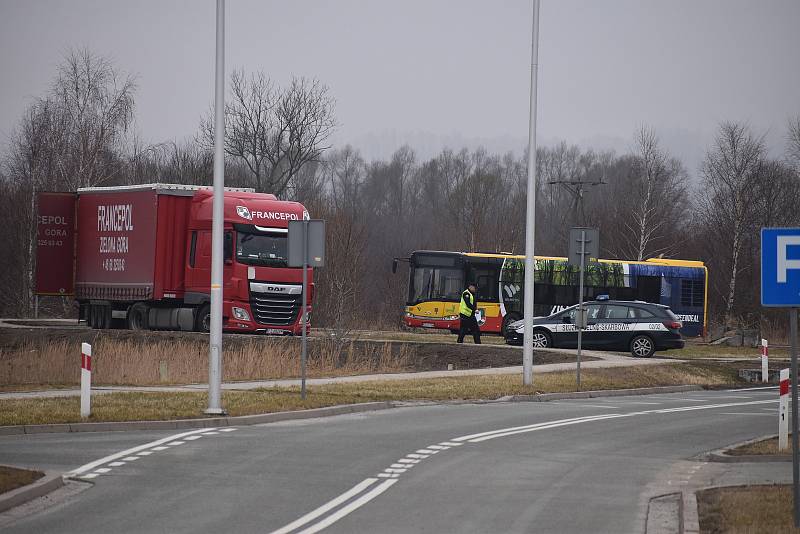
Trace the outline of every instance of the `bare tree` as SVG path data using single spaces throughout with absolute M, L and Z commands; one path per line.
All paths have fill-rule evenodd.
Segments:
M 649 257 L 672 253 L 677 245 L 671 238 L 674 228 L 687 211 L 686 173 L 679 161 L 669 158 L 665 151 L 660 147 L 658 137 L 650 127 L 642 126 L 636 134 L 636 152 L 630 174 L 621 184 L 625 190 L 616 192 L 625 195 L 626 203 L 630 208 L 620 212 L 625 244 L 621 252 L 624 257 L 641 261 Z
M 790 162 L 798 174 L 800 174 L 800 115 L 799 115 L 789 120 L 788 144 L 787 149 L 787 155 Z
M 334 100 L 326 86 L 314 79 L 294 78 L 286 89 L 276 88 L 274 83 L 262 72 L 255 73 L 248 78 L 243 70 L 237 70 L 231 74 L 231 101 L 225 105 L 226 126 L 225 141 L 225 153 L 244 163 L 257 190 L 282 195 L 286 193 L 290 183 L 305 164 L 319 161 L 322 153 L 330 147 L 326 144 L 335 127 L 334 110 Z M 201 123 L 201 138 L 207 147 L 213 146 L 213 119 L 210 113 Z
M 755 137 L 746 125 L 738 123 L 726 122 L 721 125 L 714 144 L 707 153 L 702 168 L 702 185 L 698 208 L 698 215 L 704 225 L 719 243 L 727 244 L 727 290 L 724 296 L 725 307 L 724 320 L 726 324 L 731 325 L 736 293 L 737 277 L 741 269 L 740 258 L 747 232 L 755 214 L 754 204 L 752 200 L 754 185 L 761 175 L 765 151 L 763 137 Z

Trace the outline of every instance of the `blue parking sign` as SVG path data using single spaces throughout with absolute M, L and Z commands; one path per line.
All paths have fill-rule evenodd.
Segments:
M 800 307 L 800 228 L 762 228 L 761 235 L 761 304 L 765 307 Z

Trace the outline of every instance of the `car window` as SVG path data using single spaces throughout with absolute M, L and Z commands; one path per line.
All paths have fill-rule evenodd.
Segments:
M 604 319 L 624 319 L 633 318 L 633 309 L 627 306 L 621 305 L 610 304 L 605 307 Z
M 597 319 L 600 315 L 601 305 L 595 304 L 593 305 L 586 305 L 585 308 L 587 312 L 587 320 L 592 320 Z M 567 310 L 560 315 L 562 322 L 565 317 L 569 317 L 569 322 L 574 323 L 577 307 L 574 307 L 568 310 Z
M 637 318 L 652 318 L 656 316 L 651 312 L 647 310 L 640 308 L 633 308 L 635 309 Z

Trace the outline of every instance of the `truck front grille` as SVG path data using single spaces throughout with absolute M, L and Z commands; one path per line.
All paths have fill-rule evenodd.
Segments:
M 302 295 L 294 295 L 271 293 L 251 293 L 251 309 L 254 315 L 254 320 L 260 324 L 278 326 L 287 326 L 294 323 L 300 310 L 302 299 Z

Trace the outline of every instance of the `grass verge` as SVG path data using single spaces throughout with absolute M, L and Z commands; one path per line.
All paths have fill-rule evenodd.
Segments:
M 789 434 L 789 446 L 786 450 L 780 451 L 778 449 L 778 438 L 775 437 L 741 446 L 727 451 L 727 454 L 735 456 L 744 455 L 776 455 L 787 456 L 791 455 L 791 434 Z
M 534 386 L 523 386 L 518 375 L 489 375 L 322 385 L 309 387 L 307 400 L 301 401 L 298 388 L 269 388 L 246 391 L 227 391 L 223 393 L 223 405 L 231 416 L 297 410 L 336 405 L 380 401 L 449 401 L 479 399 L 494 399 L 509 395 L 575 391 L 575 373 L 571 371 L 535 375 Z M 673 385 L 694 384 L 712 387 L 732 386 L 738 383 L 735 366 L 698 363 L 672 364 L 619 368 L 587 369 L 582 372 L 583 390 L 621 389 Z M 93 398 L 90 422 L 177 419 L 202 417 L 208 400 L 205 393 L 127 393 L 100 394 Z M 78 397 L 15 399 L 0 400 L 0 425 L 46 424 L 80 422 Z
M 684 348 L 671 350 L 657 353 L 657 357 L 663 357 L 679 359 L 714 358 L 739 359 L 749 359 L 760 358 L 760 348 L 702 344 L 687 342 Z M 770 348 L 770 358 L 788 358 L 788 353 L 787 349 L 780 348 Z
M 793 526 L 793 501 L 791 485 L 769 485 L 767 486 L 748 486 L 716 488 L 698 492 L 697 497 L 701 533 L 708 534 L 726 533 L 737 534 L 763 533 L 778 534 L 799 532 Z
M 25 486 L 34 482 L 45 475 L 41 472 L 15 468 L 0 465 L 0 494 Z

